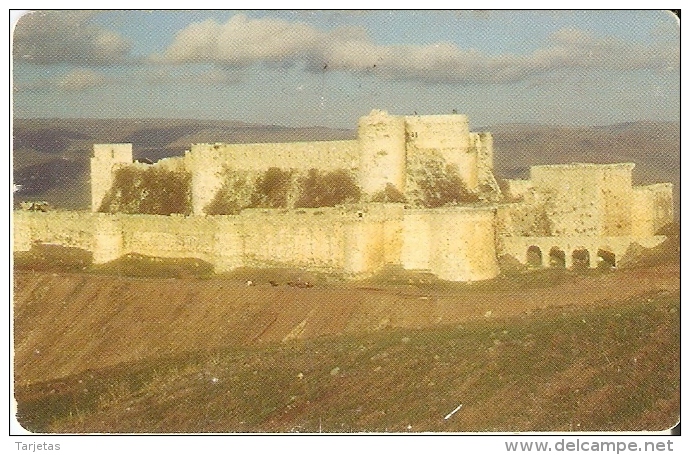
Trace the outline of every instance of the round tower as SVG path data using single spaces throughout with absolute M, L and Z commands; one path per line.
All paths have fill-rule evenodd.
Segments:
M 472 281 L 490 279 L 496 277 L 500 271 L 497 260 L 495 245 L 495 209 L 490 207 L 483 208 L 467 207 L 457 207 L 430 210 L 430 268 L 432 273 L 445 280 L 454 281 Z
M 405 122 L 404 117 L 389 115 L 386 111 L 373 110 L 369 115 L 360 118 L 358 126 L 358 135 L 360 146 L 360 160 L 359 175 L 360 185 L 364 193 L 370 195 L 384 190 L 389 182 L 403 194 L 405 190 L 406 167 L 405 136 Z

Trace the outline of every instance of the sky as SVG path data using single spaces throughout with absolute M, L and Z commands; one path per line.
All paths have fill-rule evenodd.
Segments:
M 533 123 L 587 126 L 647 120 L 678 121 L 680 114 L 680 31 L 675 16 L 664 11 L 211 11 L 74 11 L 30 12 L 16 20 L 13 35 L 13 111 L 16 118 L 173 118 L 234 120 L 271 125 L 354 128 L 359 117 L 379 108 L 394 114 L 446 114 L 456 111 L 470 116 L 470 127 L 508 123 Z

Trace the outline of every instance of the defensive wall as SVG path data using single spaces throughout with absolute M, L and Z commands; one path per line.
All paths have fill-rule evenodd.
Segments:
M 203 214 L 205 209 L 223 185 L 226 171 L 246 171 L 258 174 L 270 168 L 293 169 L 307 170 L 312 168 L 328 171 L 343 169 L 355 171 L 359 168 L 359 141 L 352 140 L 348 141 L 333 141 L 253 144 L 194 144 L 184 157 L 185 169 L 192 174 L 192 213 Z
M 406 210 L 404 216 L 401 261 L 404 268 L 414 270 L 429 270 L 440 278 L 451 281 L 473 281 L 493 278 L 499 274 L 496 246 L 495 211 L 493 207 L 451 207 L 431 210 L 426 209 Z
M 498 209 L 500 236 L 530 236 L 541 235 L 563 237 L 581 236 L 610 237 L 622 236 L 651 237 L 662 227 L 673 220 L 672 184 L 660 184 L 644 186 L 632 186 L 633 163 L 600 164 L 574 163 L 573 164 L 532 166 L 529 180 L 506 180 L 505 193 L 507 200 L 514 203 L 504 205 Z
M 673 221 L 673 186 L 669 183 L 662 183 L 650 185 L 633 187 L 633 223 L 632 230 L 633 234 L 639 237 L 649 236 Z
M 673 219 L 672 187 L 669 183 L 632 187 L 633 163 L 601 164 L 580 163 L 532 166 L 529 180 L 506 180 L 502 194 L 493 174 L 493 139 L 490 133 L 470 133 L 466 115 L 398 116 L 375 110 L 359 120 L 357 140 L 258 144 L 193 144 L 183 157 L 168 158 L 151 165 L 132 161 L 132 144 L 96 144 L 91 162 L 92 212 L 15 212 L 14 250 L 28 250 L 35 241 L 91 250 L 96 263 L 108 262 L 129 253 L 171 258 L 194 257 L 210 262 L 218 273 L 243 266 L 291 266 L 363 276 L 374 273 L 387 264 L 398 264 L 406 269 L 430 271 L 443 280 L 470 281 L 494 278 L 499 272 L 497 257 L 508 254 L 525 264 L 548 267 L 556 265 L 571 267 L 577 260 L 593 267 L 602 259 L 614 264 L 633 242 L 651 248 L 665 239 L 654 234 Z M 354 176 L 365 197 L 360 205 L 308 209 L 244 209 L 237 215 L 205 215 L 205 210 L 227 180 L 227 171 L 249 179 L 271 168 L 304 171 L 315 169 L 322 171 L 346 170 Z M 128 166 L 189 172 L 191 179 L 191 216 L 98 213 L 118 170 Z M 480 196 L 480 204 L 432 208 L 366 202 L 370 196 L 392 185 L 412 202 L 421 178 L 434 177 L 433 169 L 444 171 L 448 165 L 455 170 L 468 190 Z
M 490 207 L 478 208 L 445 208 L 406 212 L 401 204 L 369 204 L 356 207 L 348 207 L 291 210 L 271 209 L 250 209 L 233 216 L 185 216 L 135 215 L 82 212 L 39 212 L 17 211 L 14 218 L 14 251 L 28 251 L 34 243 L 55 244 L 92 251 L 95 263 L 105 263 L 130 253 L 169 258 L 197 258 L 212 263 L 216 272 L 225 272 L 241 266 L 285 266 L 339 273 L 354 277 L 369 276 L 388 264 L 400 265 L 407 269 L 419 269 L 433 273 L 441 278 L 456 281 L 470 281 L 491 278 L 499 274 L 493 236 L 494 209 Z M 421 232 L 427 233 L 423 240 L 419 236 Z
M 192 182 L 192 214 L 202 215 L 224 183 L 227 170 L 259 174 L 270 168 L 304 171 L 315 169 L 323 171 L 347 170 L 355 176 L 360 187 L 367 196 L 385 190 L 389 183 L 402 193 L 407 194 L 416 189 L 416 180 L 432 160 L 454 167 L 467 189 L 478 193 L 480 188 L 496 194 L 500 192 L 493 176 L 493 140 L 490 133 L 470 133 L 466 115 L 401 116 L 391 115 L 384 111 L 375 110 L 359 119 L 357 140 L 242 144 L 193 144 L 183 158 L 163 160 L 153 165 L 191 172 Z M 133 165 L 131 144 L 96 144 L 91 162 L 92 211 L 98 211 L 114 180 L 113 173 L 122 166 Z
M 545 196 L 549 196 L 546 206 L 546 215 L 551 223 L 551 234 L 558 236 L 583 235 L 612 236 L 629 234 L 631 229 L 632 175 L 633 163 L 624 163 L 603 165 L 582 163 L 563 165 L 532 166 L 530 173 L 533 189 Z

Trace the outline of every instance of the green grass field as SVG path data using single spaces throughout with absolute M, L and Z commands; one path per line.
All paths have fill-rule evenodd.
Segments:
M 679 295 L 656 293 L 609 308 L 583 309 L 555 308 L 513 319 L 478 321 L 456 326 L 445 326 L 415 330 L 385 330 L 374 334 L 349 335 L 185 354 L 178 357 L 157 358 L 15 389 L 19 422 L 28 430 L 39 432 L 101 433 L 122 432 L 363 432 L 605 431 L 660 430 L 674 426 L 679 417 L 680 353 Z M 462 403 L 461 409 L 447 419 L 443 418 Z

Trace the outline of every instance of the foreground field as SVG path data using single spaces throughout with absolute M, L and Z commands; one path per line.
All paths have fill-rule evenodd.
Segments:
M 680 382 L 679 263 L 670 262 L 609 273 L 599 271 L 581 275 L 560 271 L 540 271 L 476 284 L 450 284 L 410 278 L 352 283 L 317 280 L 313 288 L 273 286 L 252 270 L 221 278 L 137 278 L 77 273 L 15 272 L 15 390 L 20 424 L 35 432 L 345 432 L 661 430 L 674 426 L 678 419 Z M 462 403 L 462 407 L 447 419 L 443 418 Z M 254 278 L 252 286 L 246 286 L 246 277 Z

